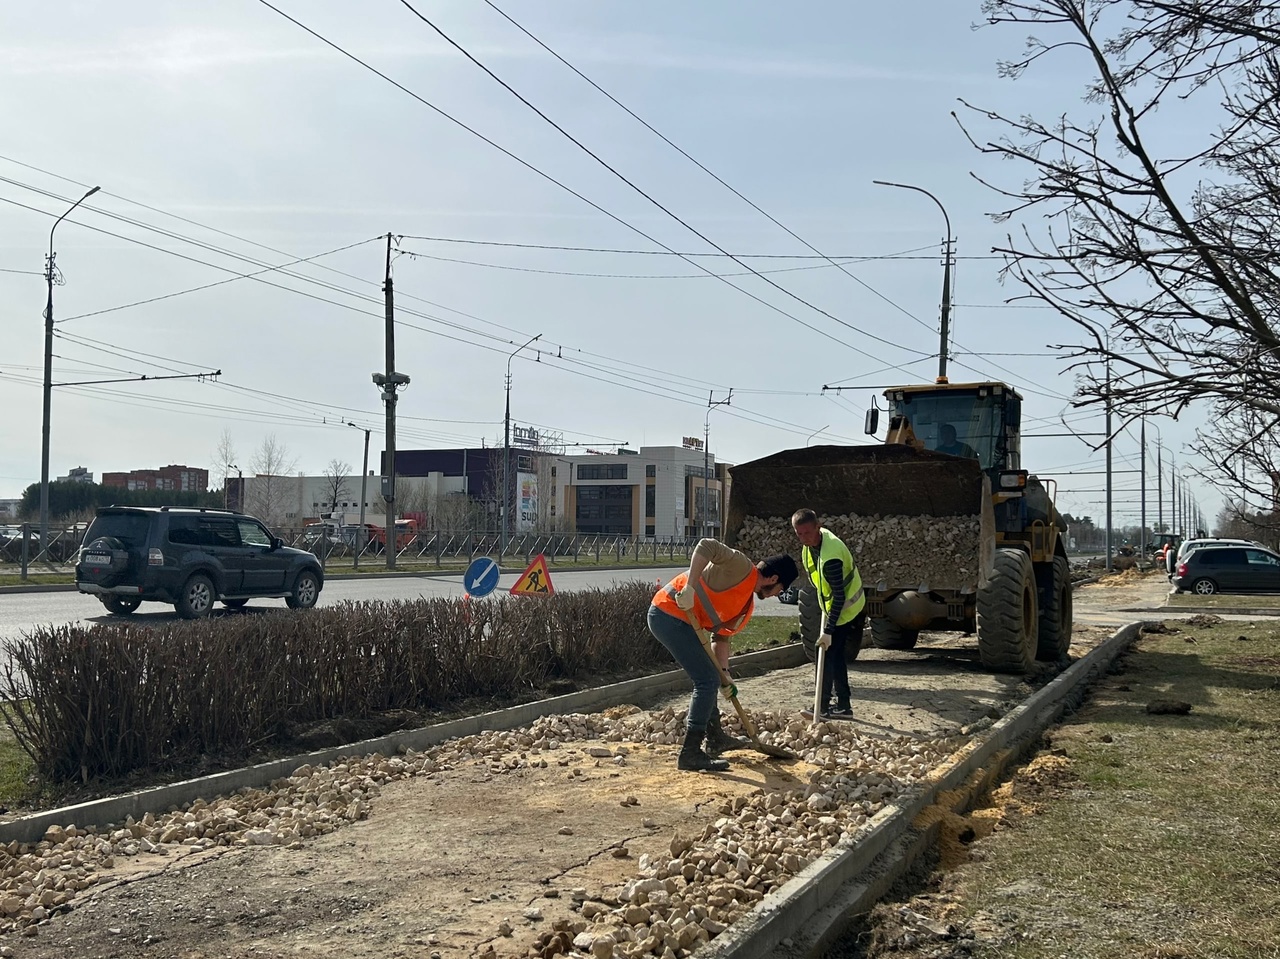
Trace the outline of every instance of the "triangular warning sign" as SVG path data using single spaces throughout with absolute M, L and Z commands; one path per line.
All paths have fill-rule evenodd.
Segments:
M 544 554 L 539 554 L 524 571 L 510 590 L 511 595 L 523 595 L 546 596 L 553 595 L 555 591 L 550 576 Z

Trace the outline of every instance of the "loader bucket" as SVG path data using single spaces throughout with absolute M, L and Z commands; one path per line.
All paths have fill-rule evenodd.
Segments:
M 789 517 L 794 510 L 807 507 L 822 515 L 858 514 L 865 517 L 894 515 L 943 517 L 970 516 L 980 519 L 979 571 L 971 585 L 974 589 L 986 581 L 994 561 L 995 533 L 990 484 L 978 461 L 900 445 L 870 445 L 862 446 L 822 446 L 788 450 L 730 468 L 731 483 L 725 526 L 727 544 L 733 546 L 747 517 Z

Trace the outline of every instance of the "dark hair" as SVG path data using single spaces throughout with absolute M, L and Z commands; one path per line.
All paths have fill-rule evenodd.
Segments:
M 791 526 L 810 524 L 817 525 L 819 521 L 816 512 L 811 509 L 803 508 L 798 510 L 791 516 Z
M 794 559 L 788 554 L 779 554 L 768 557 L 761 562 L 760 571 L 760 576 L 777 576 L 781 585 L 785 588 L 790 587 L 798 575 L 798 569 Z

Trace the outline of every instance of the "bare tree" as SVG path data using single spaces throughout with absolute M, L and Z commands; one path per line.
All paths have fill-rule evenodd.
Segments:
M 348 480 L 351 469 L 350 464 L 335 457 L 329 463 L 323 473 L 325 480 L 325 497 L 330 506 L 330 512 L 338 510 L 338 501 L 348 495 Z M 322 503 L 322 508 L 326 505 Z
M 221 487 L 225 494 L 227 484 L 230 468 L 236 464 L 236 451 L 232 435 L 228 428 L 224 428 L 220 437 L 214 453 L 213 473 L 221 478 Z
M 288 449 L 273 433 L 264 438 L 254 455 L 252 466 L 255 476 L 252 482 L 248 501 L 252 512 L 271 526 L 278 526 L 285 518 L 288 491 L 297 462 Z
M 1109 404 L 1123 419 L 1154 412 L 1176 417 L 1194 403 L 1208 403 L 1215 418 L 1207 444 L 1221 450 L 1246 438 L 1270 448 L 1270 429 L 1280 422 L 1280 276 L 1275 250 L 1280 218 L 1280 3 L 1261 0 L 984 0 L 987 23 L 1028 25 L 1042 34 L 1029 40 L 1022 58 L 1000 65 L 1005 76 L 1018 78 L 1047 58 L 1074 58 L 1085 84 L 1080 109 L 1048 121 L 964 105 L 999 131 L 993 138 L 969 138 L 981 152 L 1013 162 L 1016 184 L 988 184 L 1009 202 L 994 218 L 1023 223 L 996 251 L 1006 255 L 1005 274 L 1082 329 L 1082 342 L 1061 346 L 1079 374 L 1080 404 Z M 1157 112 L 1164 128 L 1185 118 L 1188 125 L 1176 139 L 1154 129 Z M 1236 481 L 1228 472 L 1210 470 L 1208 478 L 1228 488 Z

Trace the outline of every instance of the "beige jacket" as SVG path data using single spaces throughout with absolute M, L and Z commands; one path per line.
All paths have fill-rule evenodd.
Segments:
M 754 574 L 756 569 L 755 564 L 743 553 L 711 538 L 700 539 L 692 556 L 706 558 L 707 564 L 700 576 L 709 588 L 716 591 L 724 590 L 741 582 L 747 577 Z

